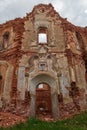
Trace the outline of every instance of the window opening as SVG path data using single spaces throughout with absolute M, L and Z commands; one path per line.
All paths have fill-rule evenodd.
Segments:
M 9 40 L 9 32 L 5 32 L 3 36 L 3 48 L 7 48 Z
M 39 64 L 39 70 L 45 70 L 46 68 L 46 63 L 43 63 L 43 62 Z
M 39 84 L 38 87 L 40 89 L 44 88 L 43 87 L 43 84 Z
M 43 33 L 39 33 L 38 36 L 39 34 L 39 43 L 43 44 L 47 43 L 47 34 Z
M 84 50 L 84 43 L 81 35 L 79 34 L 81 33 L 76 32 L 76 35 L 78 44 L 78 48 L 76 49 L 82 50 L 80 49 Z
M 38 43 L 41 44 L 46 44 L 48 40 L 48 34 L 47 36 L 48 32 L 46 27 L 39 27 L 38 30 Z

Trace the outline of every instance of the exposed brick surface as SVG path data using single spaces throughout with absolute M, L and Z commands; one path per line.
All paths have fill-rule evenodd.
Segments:
M 38 110 L 40 118 L 46 117 L 47 120 L 49 120 L 57 117 L 54 115 L 61 115 L 57 118 L 66 118 L 71 116 L 83 110 L 87 110 L 87 28 L 83 27 L 78 27 L 67 21 L 67 19 L 62 18 L 55 10 L 51 4 L 47 5 L 41 4 L 36 6 L 35 6 L 33 10 L 27 16 L 23 18 L 19 18 L 12 20 L 0 25 L 0 83 L 1 87 L 0 91 L 0 107 L 2 111 L 8 111 L 17 115 L 30 116 L 30 113 L 33 113 L 33 116 L 37 116 Z M 38 44 L 38 32 L 46 32 L 47 38 L 47 44 Z M 2 48 L 3 40 L 3 36 L 5 32 L 9 32 L 10 36 L 8 46 L 7 48 Z M 49 91 L 47 90 L 41 91 L 34 88 L 41 83 L 45 83 L 49 85 L 50 89 Z M 49 112 L 44 112 L 40 113 L 38 106 L 41 102 L 46 105 L 42 107 L 48 107 Z M 71 82 L 76 82 L 76 87 L 72 88 Z M 43 65 L 43 69 L 42 66 L 40 66 Z M 42 26 L 42 31 L 41 29 Z

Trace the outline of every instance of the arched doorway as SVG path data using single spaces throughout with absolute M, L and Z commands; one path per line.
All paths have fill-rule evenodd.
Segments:
M 50 86 L 46 83 L 41 83 L 37 85 L 36 88 L 36 116 L 52 116 L 52 110 L 51 95 L 51 90 Z
M 56 119 L 60 118 L 59 117 L 59 107 L 58 98 L 58 94 L 57 89 L 58 91 L 56 79 L 48 74 L 40 73 L 42 74 L 36 75 L 36 76 L 31 78 L 30 76 L 29 87 L 30 95 L 31 99 L 30 104 L 30 112 L 29 116 L 31 117 L 35 117 L 36 115 L 36 88 L 39 84 L 44 83 L 48 85 L 49 86 L 51 87 L 47 87 L 51 89 L 50 90 L 49 92 L 51 93 L 51 100 L 50 98 L 51 102 L 52 106 L 51 104 L 52 108 L 51 106 L 52 110 L 52 116 Z

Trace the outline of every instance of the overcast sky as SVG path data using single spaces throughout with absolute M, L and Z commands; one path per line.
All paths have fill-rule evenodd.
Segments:
M 67 18 L 68 20 L 69 21 L 76 25 L 85 27 L 86 25 L 87 27 L 87 0 L 0 0 L 0 23 L 3 23 L 9 20 L 14 19 L 18 17 L 22 17 L 26 15 L 26 13 L 30 13 L 28 12 L 32 11 L 33 7 L 38 4 L 42 3 L 49 4 L 47 3 L 52 3 L 52 4 L 57 12 L 64 18 Z

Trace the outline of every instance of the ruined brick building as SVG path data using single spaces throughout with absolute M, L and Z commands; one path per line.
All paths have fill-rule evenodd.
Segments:
M 9 21 L 1 25 L 0 26 L 0 108 L 6 110 L 13 112 L 22 113 L 27 113 L 30 117 L 34 117 L 40 114 L 45 114 L 45 115 L 49 114 L 56 118 L 60 118 L 63 114 L 68 115 L 75 112 L 87 109 L 87 28 L 79 27 L 75 26 L 69 22 L 64 18 L 63 18 L 56 12 L 51 4 L 46 5 L 42 4 L 38 4 L 40 5 L 35 6 L 32 11 L 23 18 L 18 18 L 14 20 Z

